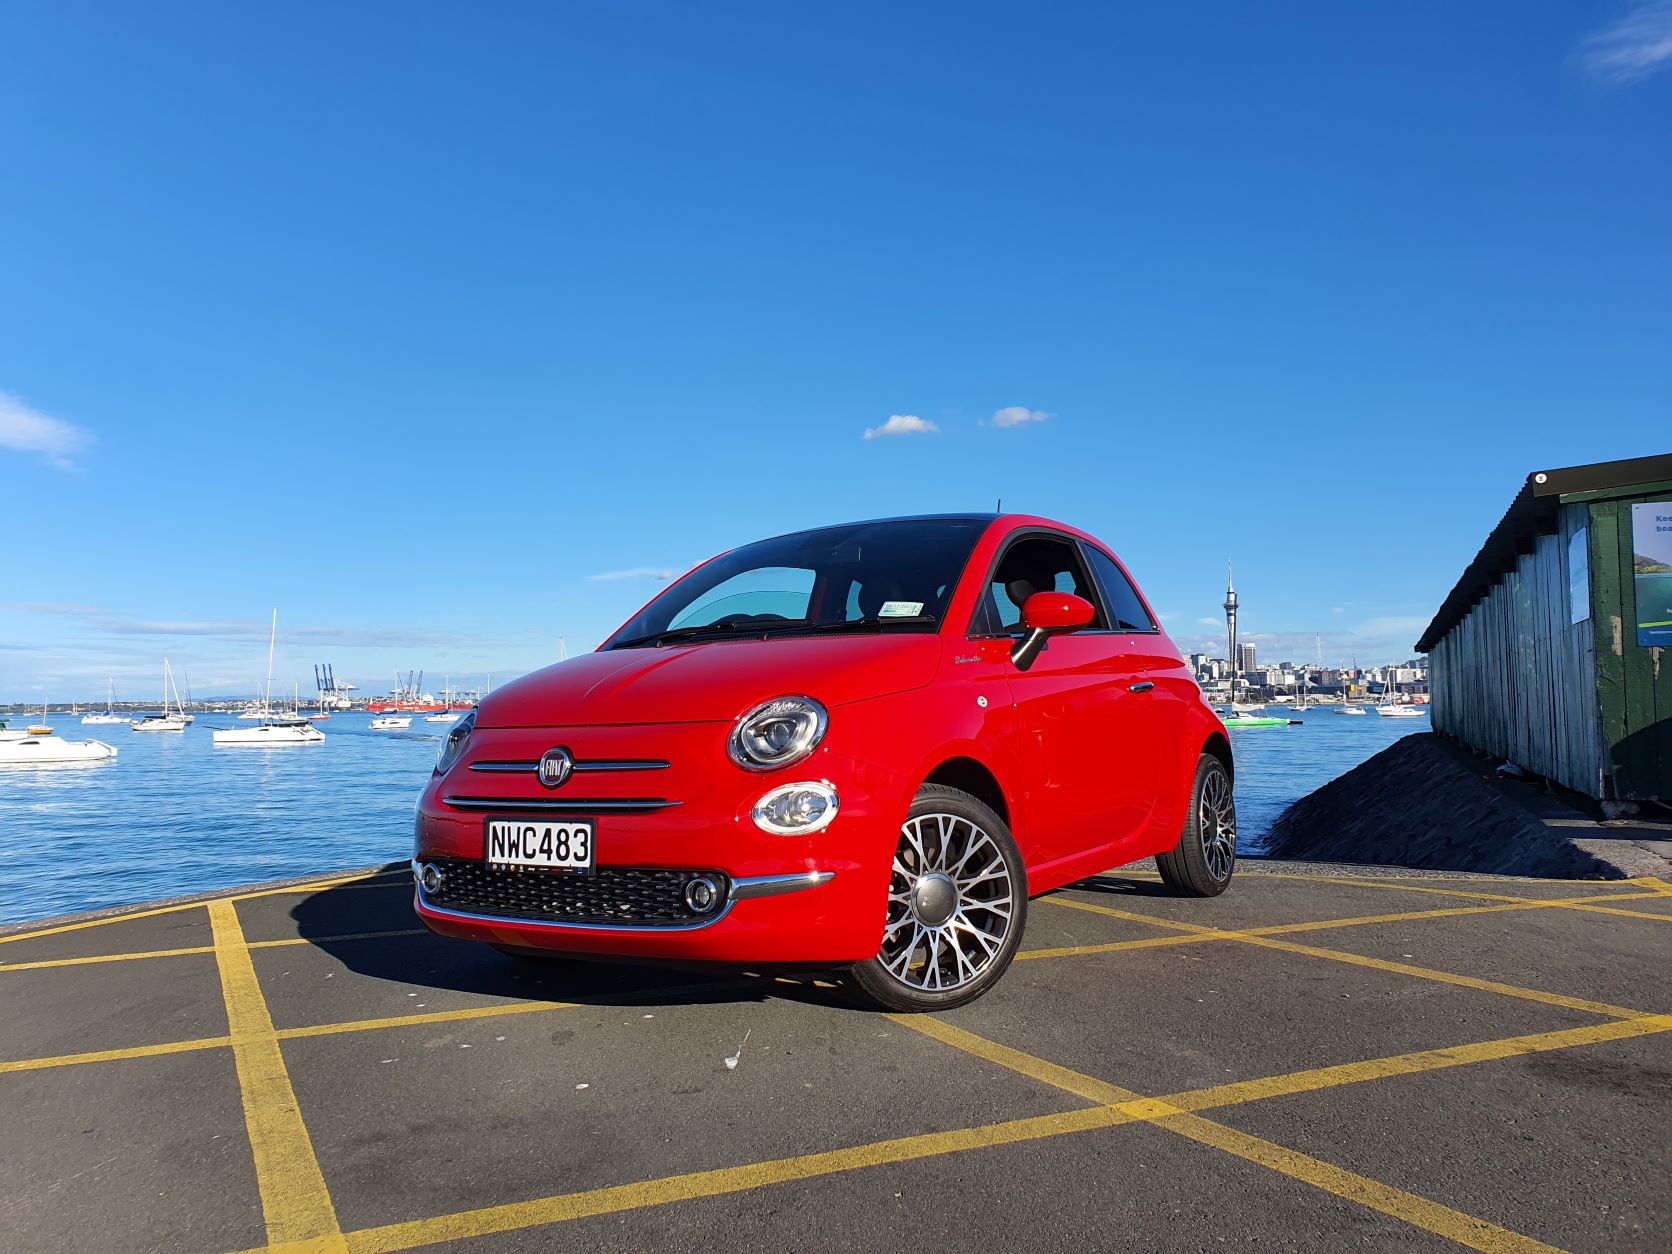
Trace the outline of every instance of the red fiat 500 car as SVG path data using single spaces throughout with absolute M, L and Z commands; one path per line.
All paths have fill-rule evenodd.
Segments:
M 1089 534 L 1034 516 L 959 515 L 893 519 L 817 529 L 750 544 L 709 561 L 667 588 L 593 653 L 539 671 L 494 692 L 449 732 L 416 819 L 416 910 L 430 929 L 519 952 L 850 968 L 853 983 L 879 1005 L 900 1010 L 946 1009 L 978 997 L 1002 975 L 1021 942 L 1029 898 L 1108 868 L 1156 854 L 1164 882 L 1182 895 L 1216 895 L 1228 885 L 1236 858 L 1231 752 L 1224 729 L 1119 561 Z

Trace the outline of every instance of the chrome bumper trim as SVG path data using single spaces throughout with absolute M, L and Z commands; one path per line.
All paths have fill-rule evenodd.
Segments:
M 680 806 L 682 802 L 660 798 L 625 798 L 607 799 L 565 798 L 532 798 L 528 799 L 475 797 L 447 795 L 441 799 L 446 806 L 463 811 L 509 811 L 529 813 L 537 812 L 588 815 L 596 813 L 650 813 Z
M 753 877 L 732 880 L 729 901 L 782 895 L 817 887 L 829 882 L 835 877 L 835 873 L 828 871 L 813 871 L 793 874 Z
M 575 760 L 571 768 L 573 773 L 648 771 L 670 769 L 671 763 L 665 760 L 624 760 Z M 538 761 L 505 761 L 485 760 L 471 763 L 467 769 L 487 773 L 535 773 L 539 766 Z

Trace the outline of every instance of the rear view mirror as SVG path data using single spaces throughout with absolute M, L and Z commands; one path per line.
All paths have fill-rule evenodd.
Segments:
M 1051 635 L 1068 633 L 1088 626 L 1096 616 L 1095 607 L 1088 601 L 1074 594 L 1053 591 L 1035 593 L 1027 598 L 1021 609 L 1021 623 L 1026 633 L 1013 649 L 1011 655 L 1013 663 L 1021 671 L 1029 669 Z

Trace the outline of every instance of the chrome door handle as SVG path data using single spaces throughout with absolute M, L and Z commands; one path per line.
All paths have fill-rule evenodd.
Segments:
M 1152 681 L 1143 681 L 1129 685 L 1129 691 L 1133 693 L 1140 693 L 1147 692 L 1153 689 L 1155 685 Z

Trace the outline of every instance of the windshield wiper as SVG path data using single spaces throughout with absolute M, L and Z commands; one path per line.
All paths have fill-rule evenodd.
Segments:
M 892 626 L 932 625 L 937 621 L 935 616 L 925 614 L 910 616 L 881 616 L 848 620 L 814 622 L 795 625 L 792 629 L 793 634 L 830 634 L 866 630 L 877 630 Z
M 622 648 L 650 644 L 660 645 L 698 637 L 712 633 L 718 634 L 735 633 L 753 634 L 757 630 L 763 631 L 785 625 L 795 627 L 803 626 L 802 622 L 795 620 L 754 622 L 738 619 L 727 618 L 704 624 L 666 630 L 618 642 L 611 648 Z

